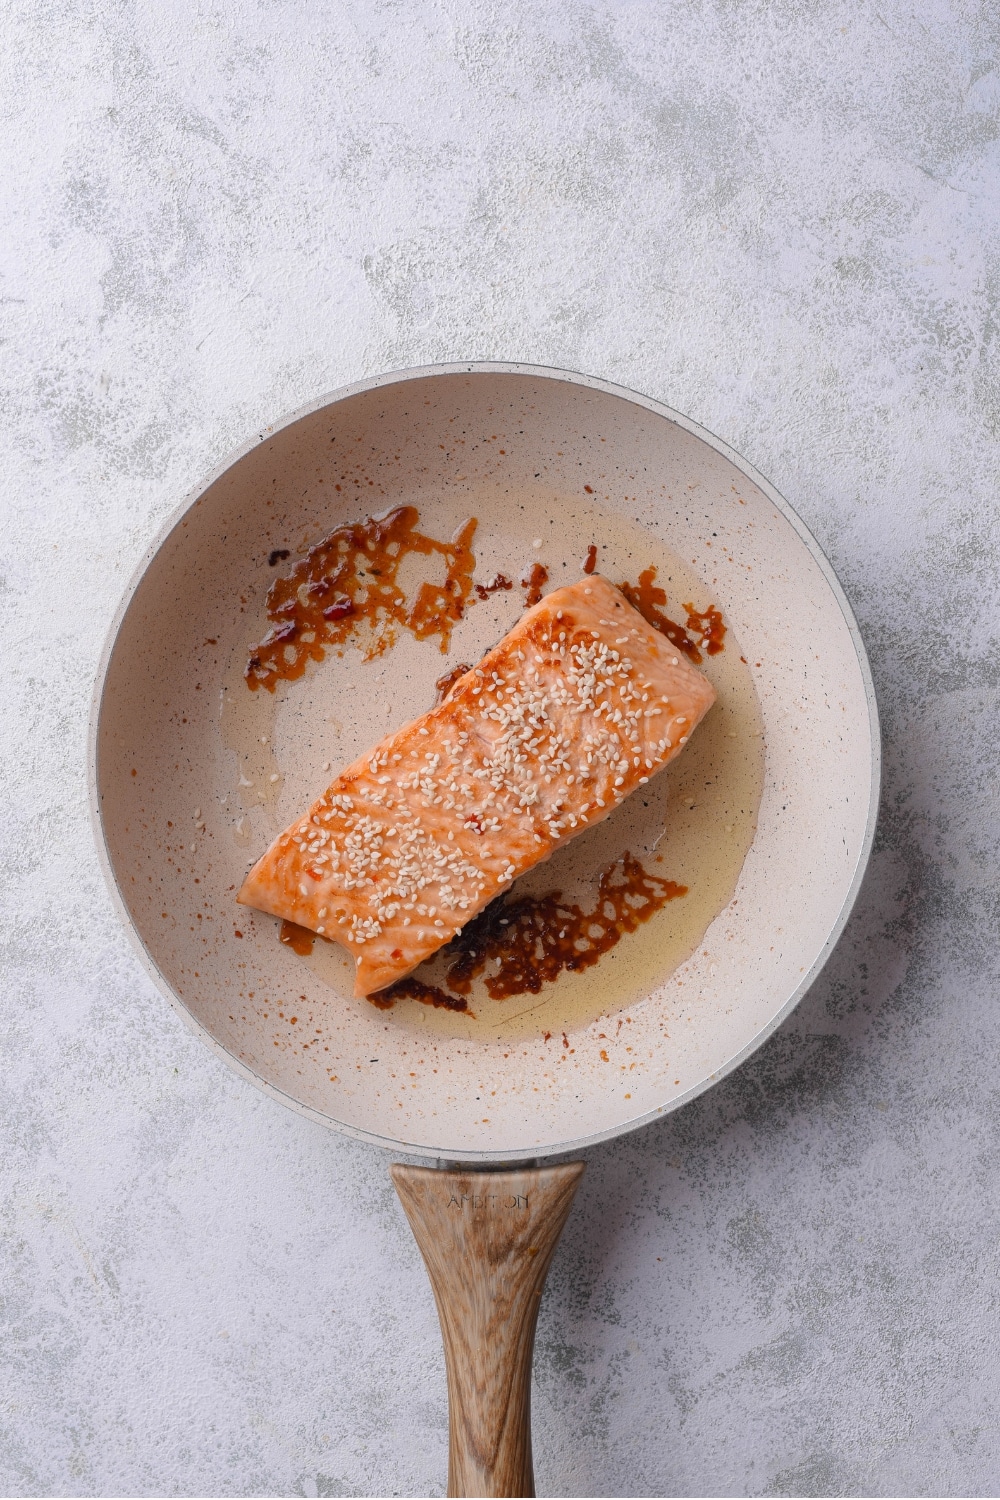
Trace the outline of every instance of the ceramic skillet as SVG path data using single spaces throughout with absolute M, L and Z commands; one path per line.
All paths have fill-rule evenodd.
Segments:
M 104 871 L 140 957 L 165 996 L 213 1049 L 246 1078 L 311 1118 L 360 1138 L 420 1156 L 483 1164 L 579 1150 L 676 1109 L 737 1066 L 782 1022 L 818 972 L 848 917 L 872 843 L 879 777 L 879 735 L 870 671 L 852 612 L 816 541 L 768 483 L 719 440 L 656 402 L 593 379 L 525 366 L 463 365 L 396 373 L 353 385 L 260 434 L 184 502 L 141 562 L 111 629 L 94 698 L 90 789 Z M 407 641 L 364 669 L 334 657 L 312 675 L 330 686 L 308 723 L 298 716 L 304 683 L 292 683 L 280 704 L 261 691 L 241 746 L 226 748 L 223 703 L 240 689 L 248 644 L 259 637 L 272 553 L 298 550 L 344 520 L 415 502 L 428 531 L 445 503 L 502 516 L 518 498 L 544 512 L 555 492 L 581 493 L 583 475 L 610 514 L 622 509 L 701 570 L 747 656 L 763 718 L 766 767 L 756 831 L 736 893 L 676 982 L 630 1007 L 632 1053 L 646 1059 L 625 1088 L 601 1059 L 600 1026 L 581 1027 L 556 1087 L 542 1084 L 552 1058 L 540 1041 L 516 1047 L 434 1037 L 437 1072 L 415 1068 L 413 1030 L 363 1001 L 332 1007 L 328 986 L 276 942 L 274 922 L 233 906 L 233 891 L 265 843 L 322 787 L 335 722 L 345 760 L 431 703 L 442 660 L 431 645 Z M 303 1050 L 279 1014 L 323 1026 L 323 1047 Z M 364 456 L 364 487 L 339 486 L 346 449 Z M 260 738 L 271 730 L 248 777 L 239 753 Z M 475 452 L 452 443 L 459 429 L 491 439 Z M 660 1046 L 665 1008 L 678 1017 L 669 1050 Z M 718 575 L 715 559 L 722 544 L 740 563 Z M 253 810 L 258 785 L 278 800 Z
M 257 435 L 186 499 L 141 561 L 109 633 L 96 688 L 91 731 L 90 800 L 108 884 L 143 963 L 167 999 L 218 1055 L 253 1084 L 319 1122 L 394 1151 L 478 1169 L 570 1153 L 640 1126 L 685 1103 L 740 1064 L 777 1028 L 815 978 L 845 925 L 871 849 L 878 798 L 880 747 L 872 677 L 851 608 L 817 543 L 776 491 L 726 444 L 662 404 L 593 378 L 525 365 L 468 364 L 395 372 L 342 389 Z M 321 975 L 277 942 L 274 921 L 235 907 L 233 894 L 262 847 L 326 785 L 324 766 L 346 761 L 429 705 L 442 658 L 409 640 L 370 663 L 336 655 L 274 695 L 246 693 L 241 667 L 264 627 L 264 598 L 276 571 L 338 525 L 406 503 L 418 506 L 423 528 L 436 536 L 458 512 L 477 514 L 499 565 L 514 512 L 545 517 L 586 486 L 587 499 L 683 557 L 722 610 L 748 664 L 762 719 L 765 762 L 756 829 L 734 893 L 677 972 L 657 975 L 628 1005 L 628 1059 L 608 1056 L 608 1024 L 592 1017 L 575 1028 L 557 1067 L 542 1034 L 510 1040 L 420 1030 L 400 1016 L 333 993 Z M 449 1360 L 453 1493 L 530 1493 L 528 1412 L 492 1398 L 476 1357 L 487 1331 L 463 1314 L 490 1441 L 457 1432 L 462 1368 L 446 1320 L 447 1290 L 435 1282 Z M 442 1226 L 417 1226 L 430 1172 L 419 1177 L 406 1205 L 434 1279 L 432 1242 Z M 515 1214 L 527 1176 L 494 1176 Z M 505 1473 L 498 1423 L 521 1436 Z M 559 1227 L 535 1267 L 542 1279 Z M 531 1178 L 540 1199 L 559 1182 Z M 470 1213 L 487 1200 L 458 1192 Z

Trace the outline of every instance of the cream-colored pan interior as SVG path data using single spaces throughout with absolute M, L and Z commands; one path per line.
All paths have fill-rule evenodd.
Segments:
M 777 1025 L 811 981 L 846 919 L 871 845 L 878 783 L 878 721 L 866 659 L 849 609 L 817 546 L 771 488 L 721 443 L 669 410 L 601 382 L 521 366 L 463 366 L 393 375 L 343 392 L 263 435 L 191 498 L 147 556 L 113 626 L 95 699 L 91 789 L 107 875 L 152 975 L 207 1041 L 254 1082 L 331 1126 L 412 1152 L 454 1160 L 509 1161 L 568 1150 L 626 1130 L 684 1102 L 737 1064 Z M 553 1015 L 477 1014 L 476 1026 L 411 1006 L 385 1012 L 352 997 L 338 978 L 336 949 L 304 962 L 278 942 L 275 921 L 235 906 L 234 895 L 249 865 L 277 830 L 321 790 L 337 766 L 433 702 L 434 682 L 454 661 L 473 660 L 502 634 L 523 596 L 501 593 L 468 612 L 447 655 L 407 637 L 374 662 L 335 654 L 274 695 L 247 692 L 240 669 L 259 634 L 276 550 L 294 557 L 336 526 L 404 503 L 418 506 L 425 531 L 443 537 L 467 514 L 479 517 L 479 579 L 549 559 L 554 583 L 566 581 L 566 529 L 602 526 L 635 571 L 664 546 L 725 615 L 755 689 L 763 739 L 734 745 L 765 757 L 755 831 L 731 898 L 672 964 L 668 925 L 653 948 L 625 939 Z M 675 783 L 662 783 L 660 814 L 688 805 Z M 724 836 L 706 799 L 699 837 Z M 629 840 L 642 834 L 636 803 Z

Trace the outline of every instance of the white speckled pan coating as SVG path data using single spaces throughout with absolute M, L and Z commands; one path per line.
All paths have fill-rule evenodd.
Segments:
M 251 1081 L 325 1124 L 405 1152 L 487 1164 L 566 1152 L 632 1128 L 691 1099 L 749 1055 L 791 1010 L 823 964 L 847 917 L 872 845 L 879 778 L 878 716 L 866 657 L 850 608 L 817 544 L 773 489 L 723 443 L 663 406 L 601 381 L 525 366 L 473 365 L 402 372 L 356 385 L 289 419 L 230 460 L 184 504 L 141 565 L 111 630 L 94 699 L 91 768 L 92 803 L 107 876 L 152 976 L 205 1040 Z M 629 1008 L 628 1053 L 603 1061 L 602 1023 L 579 1027 L 559 1063 L 542 1041 L 474 1042 L 426 1037 L 363 1001 L 343 1004 L 264 927 L 235 919 L 231 896 L 258 851 L 233 838 L 234 757 L 220 736 L 219 696 L 259 619 L 271 548 L 310 542 L 357 513 L 333 487 L 334 459 L 348 437 L 370 460 L 369 510 L 413 501 L 434 533 L 434 507 L 458 488 L 501 515 L 512 494 L 578 493 L 583 472 L 605 476 L 601 503 L 650 525 L 683 558 L 703 557 L 705 536 L 717 534 L 741 562 L 711 588 L 751 662 L 765 726 L 766 776 L 757 830 L 733 904 L 719 914 L 698 951 L 669 981 Z M 378 673 L 372 739 L 385 719 L 399 724 L 428 705 L 390 652 Z M 498 469 L 494 447 L 466 456 L 459 475 L 443 440 L 457 424 L 498 434 L 506 462 Z M 323 1019 L 321 1043 L 309 1049 L 274 1040 L 277 1011 Z M 293 811 L 311 795 L 286 754 L 281 789 Z M 345 689 L 357 694 L 357 677 L 345 668 Z

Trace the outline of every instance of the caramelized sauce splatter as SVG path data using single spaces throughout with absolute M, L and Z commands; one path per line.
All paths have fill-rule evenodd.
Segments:
M 390 1009 L 398 999 L 414 999 L 426 1004 L 471 1015 L 467 1000 L 462 996 L 451 994 L 414 976 L 408 976 L 383 991 L 371 994 L 367 998 L 379 1009 Z M 284 919 L 280 931 L 280 941 L 302 957 L 311 955 L 315 941 L 319 936 L 323 942 L 331 942 L 312 931 Z
M 450 994 L 413 976 L 409 976 L 383 991 L 373 994 L 368 997 L 373 1004 L 382 1009 L 390 1009 L 397 999 L 411 998 L 430 1005 L 471 1014 L 467 1000 L 463 997 Z M 280 941 L 302 957 L 311 955 L 315 942 L 320 935 L 285 919 L 280 928 Z
M 411 998 L 426 1004 L 472 1015 L 465 997 L 450 994 L 413 976 L 409 976 L 383 991 L 373 994 L 368 997 L 373 1004 L 382 1009 L 390 1009 L 397 999 Z M 302 957 L 311 955 L 317 937 L 326 942 L 332 941 L 309 929 L 283 919 L 279 935 L 280 941 Z
M 525 607 L 531 607 L 540 602 L 542 595 L 542 590 L 549 577 L 548 569 L 540 563 L 535 563 L 532 567 L 528 576 L 522 580 L 522 587 L 526 588 Z
M 597 559 L 597 548 L 595 544 L 589 544 L 586 558 L 582 566 L 583 573 L 590 575 L 594 573 Z
M 687 887 L 651 874 L 628 851 L 601 875 L 596 906 L 590 913 L 562 899 L 558 890 L 541 897 L 499 897 L 463 928 L 441 952 L 448 964 L 446 982 L 459 998 L 469 994 L 473 980 L 485 971 L 484 985 L 491 998 L 499 1000 L 527 993 L 538 994 L 544 984 L 553 982 L 564 970 L 579 972 L 596 964 L 599 958 L 671 900 L 687 895 Z M 383 1009 L 398 999 L 410 997 L 455 1009 L 462 1008 L 444 991 L 412 976 L 368 998 Z M 427 1000 L 430 991 L 443 998 Z M 423 994 L 406 987 L 418 985 Z
M 452 688 L 460 677 L 471 671 L 471 664 L 465 663 L 459 663 L 450 671 L 438 679 L 435 684 L 438 695 L 436 701 L 439 705 L 446 699 Z
M 467 1000 L 463 997 L 450 994 L 435 985 L 428 984 L 412 975 L 395 983 L 386 989 L 367 997 L 380 1009 L 390 1009 L 397 999 L 411 998 L 427 1004 L 457 1012 L 470 1013 Z
M 698 613 L 690 602 L 683 605 L 687 615 L 687 628 L 701 638 L 701 644 L 709 656 L 717 655 L 724 650 L 724 639 L 727 631 L 721 613 L 716 607 L 710 605 L 706 611 Z
M 663 589 L 655 585 L 656 567 L 652 566 L 640 572 L 637 586 L 626 582 L 619 584 L 620 591 L 647 622 L 667 637 L 673 645 L 696 663 L 702 659 L 697 644 L 682 625 L 668 618 L 662 611 L 667 602 L 667 595 Z
M 282 943 L 292 948 L 295 953 L 301 956 L 307 956 L 312 953 L 317 934 L 309 929 L 287 920 L 283 920 L 281 926 L 279 937 Z
M 438 541 L 417 531 L 418 510 L 404 505 L 379 518 L 341 527 L 314 546 L 287 576 L 276 578 L 268 593 L 266 606 L 271 628 L 249 657 L 244 674 L 252 691 L 262 685 L 273 693 L 278 681 L 301 677 L 309 660 L 323 660 L 327 646 L 343 644 L 362 621 L 371 627 L 372 637 L 365 650 L 368 660 L 384 652 L 395 640 L 398 627 L 410 630 L 420 640 L 438 636 L 442 653 L 448 651 L 453 625 L 462 617 L 471 591 L 475 559 L 470 548 L 477 524 L 475 517 L 466 521 L 449 543 Z M 411 605 L 396 581 L 402 559 L 410 554 L 442 557 L 448 567 L 443 585 L 422 582 Z
M 484 600 L 492 593 L 503 590 L 508 591 L 512 589 L 513 585 L 512 580 L 502 573 L 498 573 L 489 585 L 475 584 L 475 593 L 480 599 Z
M 637 586 L 626 582 L 619 584 L 620 591 L 639 613 L 695 664 L 702 661 L 702 646 L 709 655 L 716 655 L 724 649 L 725 626 L 720 612 L 712 605 L 703 614 L 694 610 L 693 604 L 684 604 L 687 617 L 687 628 L 672 620 L 662 612 L 667 603 L 667 596 L 664 590 L 655 584 L 657 568 L 653 566 L 640 572 Z
M 473 978 L 499 959 L 499 971 L 485 974 L 485 987 L 494 1000 L 525 993 L 537 994 L 544 983 L 551 983 L 563 970 L 580 971 L 591 967 L 626 934 L 633 932 L 667 902 L 687 894 L 686 887 L 650 874 L 639 860 L 627 852 L 601 876 L 596 906 L 590 913 L 561 899 L 561 893 L 494 901 L 456 936 L 447 947 L 457 953 L 447 972 L 448 985 L 461 994 L 468 993 Z

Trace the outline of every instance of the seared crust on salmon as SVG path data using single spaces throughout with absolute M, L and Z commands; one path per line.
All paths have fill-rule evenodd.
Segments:
M 496 648 L 455 683 L 441 705 L 397 731 L 343 771 L 304 816 L 278 837 L 248 874 L 237 900 L 301 925 L 343 944 L 356 958 L 356 995 L 368 995 L 407 975 L 513 881 L 579 832 L 608 816 L 624 798 L 677 755 L 716 697 L 710 683 L 606 581 L 595 574 L 551 593 L 526 613 Z

